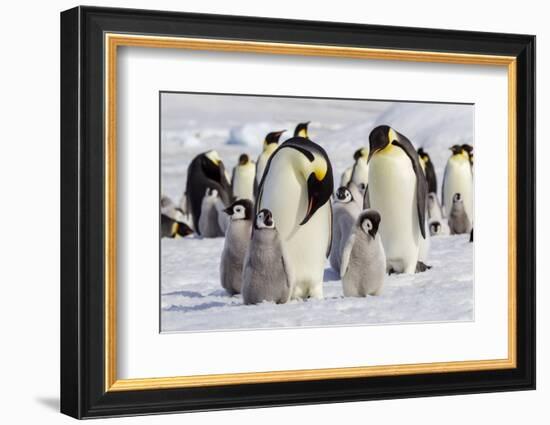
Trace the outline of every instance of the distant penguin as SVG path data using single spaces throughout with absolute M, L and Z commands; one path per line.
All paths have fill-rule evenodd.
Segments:
M 410 141 L 403 135 L 388 126 L 384 125 L 375 128 L 369 135 L 370 148 L 369 157 L 369 184 L 367 190 L 370 207 L 379 211 L 383 219 L 380 226 L 380 234 L 387 260 L 388 271 L 399 273 L 413 273 L 424 270 L 428 267 L 419 260 L 419 253 L 421 242 L 427 237 L 426 226 L 426 211 L 427 183 L 419 161 L 418 155 Z
M 173 238 L 184 237 L 193 234 L 193 231 L 186 223 L 177 221 L 169 216 L 161 213 L 161 238 Z
M 231 295 L 241 292 L 244 260 L 245 256 L 251 237 L 253 209 L 253 204 L 251 200 L 247 199 L 239 199 L 226 209 L 225 211 L 230 217 L 228 228 L 225 235 L 224 246 L 222 253 L 220 265 L 220 277 L 222 287 Z
M 343 249 L 352 229 L 357 217 L 361 211 L 361 209 L 355 200 L 349 189 L 342 185 L 336 192 L 333 207 L 333 235 L 330 256 L 330 263 L 332 268 L 340 273 L 341 258 Z
M 270 157 L 275 151 L 278 147 L 278 143 L 281 136 L 286 130 L 281 130 L 283 131 L 278 131 L 267 134 L 264 140 L 262 153 L 259 156 L 256 163 L 255 183 L 254 190 L 254 194 L 257 195 L 257 189 L 261 181 L 265 168 Z
M 299 137 L 309 139 L 308 130 L 308 125 L 310 124 L 310 120 L 309 122 L 299 123 L 296 127 L 294 133 L 294 137 Z
M 429 232 L 431 236 L 437 236 L 448 235 L 450 234 L 450 230 L 447 221 L 444 219 L 434 219 L 436 218 L 428 220 L 428 224 Z
M 255 210 L 270 209 L 282 241 L 291 261 L 296 278 L 292 291 L 292 298 L 323 298 L 323 279 L 325 263 L 330 251 L 332 232 L 332 217 L 331 200 L 334 182 L 331 164 L 327 154 L 323 148 L 309 139 L 299 138 L 291 138 L 283 143 L 270 158 L 260 185 Z
M 241 154 L 238 163 L 233 169 L 231 184 L 233 196 L 237 199 L 254 199 L 254 183 L 256 171 L 256 167 L 247 154 Z
M 443 216 L 442 209 L 437 196 L 434 192 L 429 192 L 427 199 L 427 210 L 429 219 L 442 220 Z
M 469 144 L 462 144 L 461 146 L 463 150 L 467 153 L 469 158 L 470 164 L 473 168 L 474 155 L 473 150 L 473 146 Z
M 472 228 L 471 223 L 465 210 L 465 206 L 462 197 L 460 193 L 455 193 L 453 197 L 453 202 L 451 210 L 448 218 L 448 222 L 451 234 L 460 234 L 469 233 Z
M 363 201 L 366 188 L 366 186 L 363 182 L 358 185 L 353 182 L 349 182 L 347 185 L 348 190 L 350 191 L 355 203 L 356 203 L 359 208 L 360 212 L 363 208 Z
M 347 186 L 351 179 L 352 174 L 353 170 L 353 165 L 345 169 L 341 176 L 340 182 L 340 186 Z
M 343 292 L 345 297 L 364 297 L 368 295 L 379 295 L 382 289 L 386 272 L 386 257 L 381 239 L 378 234 L 378 230 L 381 219 L 380 214 L 374 210 L 366 210 L 360 214 L 354 226 L 352 233 L 348 239 L 343 251 L 342 260 L 342 266 L 340 272 L 342 278 Z
M 261 209 L 256 217 L 251 240 L 245 257 L 242 278 L 242 294 L 244 304 L 256 304 L 266 301 L 278 303 L 286 303 L 290 297 L 293 277 L 290 264 L 285 254 L 283 245 L 271 212 L 266 209 Z
M 368 160 L 369 148 L 362 148 L 357 150 L 354 154 L 354 163 L 351 176 L 350 181 L 354 183 L 358 186 L 362 185 L 366 186 L 368 183 Z
M 428 186 L 428 193 L 437 193 L 437 180 L 435 171 L 434 166 L 428 153 L 427 154 L 422 147 L 417 150 L 419 156 L 420 162 L 426 178 Z
M 460 193 L 463 201 L 465 210 L 471 223 L 473 223 L 473 178 L 472 169 L 468 153 L 461 145 L 454 145 L 451 149 L 452 153 L 446 164 L 442 189 L 442 205 L 444 209 L 444 213 L 448 216 L 453 204 L 453 197 L 455 193 Z
M 226 175 L 225 167 L 218 154 L 215 150 L 213 150 L 197 155 L 191 162 L 187 171 L 186 193 L 187 197 L 187 205 L 192 216 L 193 227 L 201 234 L 198 224 L 201 213 L 201 208 L 202 202 L 206 189 L 210 188 L 216 189 L 221 199 L 225 206 L 229 205 L 232 199 L 231 187 Z
M 208 238 L 223 236 L 224 234 L 219 224 L 218 217 L 218 212 L 219 208 L 217 204 L 219 201 L 217 189 L 206 188 L 201 204 L 201 212 L 198 224 L 198 229 L 201 236 Z

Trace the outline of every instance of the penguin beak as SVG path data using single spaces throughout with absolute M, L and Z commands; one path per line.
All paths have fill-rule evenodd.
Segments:
M 319 208 L 323 206 L 328 201 L 329 201 L 333 191 L 333 184 L 332 179 L 326 179 L 318 180 L 315 173 L 311 173 L 307 181 L 308 193 L 308 204 L 305 216 L 300 225 L 306 224 Z
M 223 211 L 227 214 L 231 216 L 233 212 L 232 208 L 230 207 L 226 208 Z

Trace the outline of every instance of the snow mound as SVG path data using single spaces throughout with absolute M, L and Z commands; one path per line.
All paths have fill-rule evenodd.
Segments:
M 238 145 L 254 147 L 261 146 L 266 135 L 268 133 L 275 130 L 276 126 L 266 122 L 261 122 L 257 123 L 253 123 L 231 128 L 229 134 L 226 144 L 231 145 Z

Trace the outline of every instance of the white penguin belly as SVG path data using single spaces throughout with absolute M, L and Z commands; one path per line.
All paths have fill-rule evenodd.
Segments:
M 465 210 L 472 224 L 474 220 L 473 213 L 473 179 L 470 163 L 466 160 L 451 158 L 448 162 L 445 171 L 445 178 L 443 188 L 444 197 L 443 202 L 445 210 L 445 214 L 448 216 L 452 207 L 452 198 L 455 193 L 460 193 L 464 203 Z
M 369 164 L 369 196 L 371 207 L 381 213 L 381 220 L 379 230 L 386 256 L 388 267 L 397 272 L 414 273 L 416 269 L 416 264 L 418 260 L 420 231 L 418 221 L 416 189 L 416 177 L 409 158 L 395 146 L 387 153 L 382 152 L 372 158 Z
M 330 236 L 330 206 L 328 202 L 315 213 L 305 225 L 299 224 L 305 216 L 308 202 L 306 183 L 302 177 L 296 174 L 286 160 L 272 161 L 269 172 L 264 183 L 264 188 L 259 209 L 267 208 L 272 212 L 274 221 L 290 264 L 294 278 L 292 294 L 292 298 L 300 298 L 309 296 L 319 298 L 323 296 L 322 282 L 327 250 Z M 281 151 L 277 156 L 284 156 L 285 152 Z
M 233 181 L 233 195 L 238 199 L 248 199 L 253 200 L 255 169 L 254 165 L 250 164 L 238 168 L 235 173 Z

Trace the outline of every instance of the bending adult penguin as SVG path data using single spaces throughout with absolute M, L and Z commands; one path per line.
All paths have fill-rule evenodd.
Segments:
M 332 232 L 332 212 L 330 200 L 334 186 L 332 167 L 327 154 L 323 148 L 309 139 L 299 138 L 291 138 L 283 143 L 270 158 L 260 185 L 255 210 L 269 209 L 273 215 L 283 244 L 287 250 L 294 271 L 295 281 L 292 289 L 292 298 L 322 298 L 323 294 L 322 284 L 325 260 L 330 251 Z
M 453 197 L 455 193 L 460 193 L 464 204 L 464 208 L 471 223 L 473 223 L 473 180 L 472 169 L 468 153 L 461 145 L 455 145 L 450 148 L 452 153 L 446 164 L 442 189 L 442 202 L 445 214 L 449 216 L 453 203 Z
M 254 184 L 256 169 L 254 164 L 247 154 L 241 154 L 238 163 L 233 169 L 231 184 L 233 195 L 236 199 L 247 199 L 254 200 Z
M 413 273 L 424 270 L 428 267 L 419 261 L 419 250 L 421 241 L 426 239 L 426 209 L 427 183 L 419 161 L 418 155 L 410 141 L 403 135 L 386 125 L 381 125 L 372 130 L 369 136 L 370 147 L 369 158 L 369 175 L 368 196 L 371 208 L 376 209 L 384 219 L 380 223 L 380 233 L 387 260 L 387 267 L 389 272 L 404 273 Z
M 362 148 L 357 150 L 354 154 L 354 159 L 355 161 L 353 166 L 352 173 L 349 181 L 354 183 L 358 186 L 364 185 L 365 188 L 368 184 L 368 162 L 369 148 Z
M 224 165 L 216 150 L 212 150 L 197 155 L 191 162 L 188 168 L 186 186 L 187 206 L 192 216 L 193 226 L 196 231 L 200 234 L 198 224 L 201 213 L 201 208 L 202 200 L 207 189 L 216 189 L 221 199 L 225 206 L 229 205 L 233 197 L 230 184 L 227 178 Z
M 265 168 L 270 157 L 277 148 L 280 137 L 286 130 L 271 132 L 267 134 L 264 140 L 262 153 L 259 156 L 256 163 L 255 183 L 254 190 L 254 195 L 258 194 L 257 193 L 257 189 L 261 181 Z
M 419 156 L 420 162 L 426 178 L 428 186 L 428 193 L 437 193 L 437 180 L 435 171 L 434 166 L 428 153 L 427 154 L 422 147 L 417 150 Z
M 309 138 L 308 131 L 308 125 L 310 124 L 310 120 L 309 122 L 299 123 L 296 127 L 294 133 L 294 137 L 299 137 L 308 139 Z

